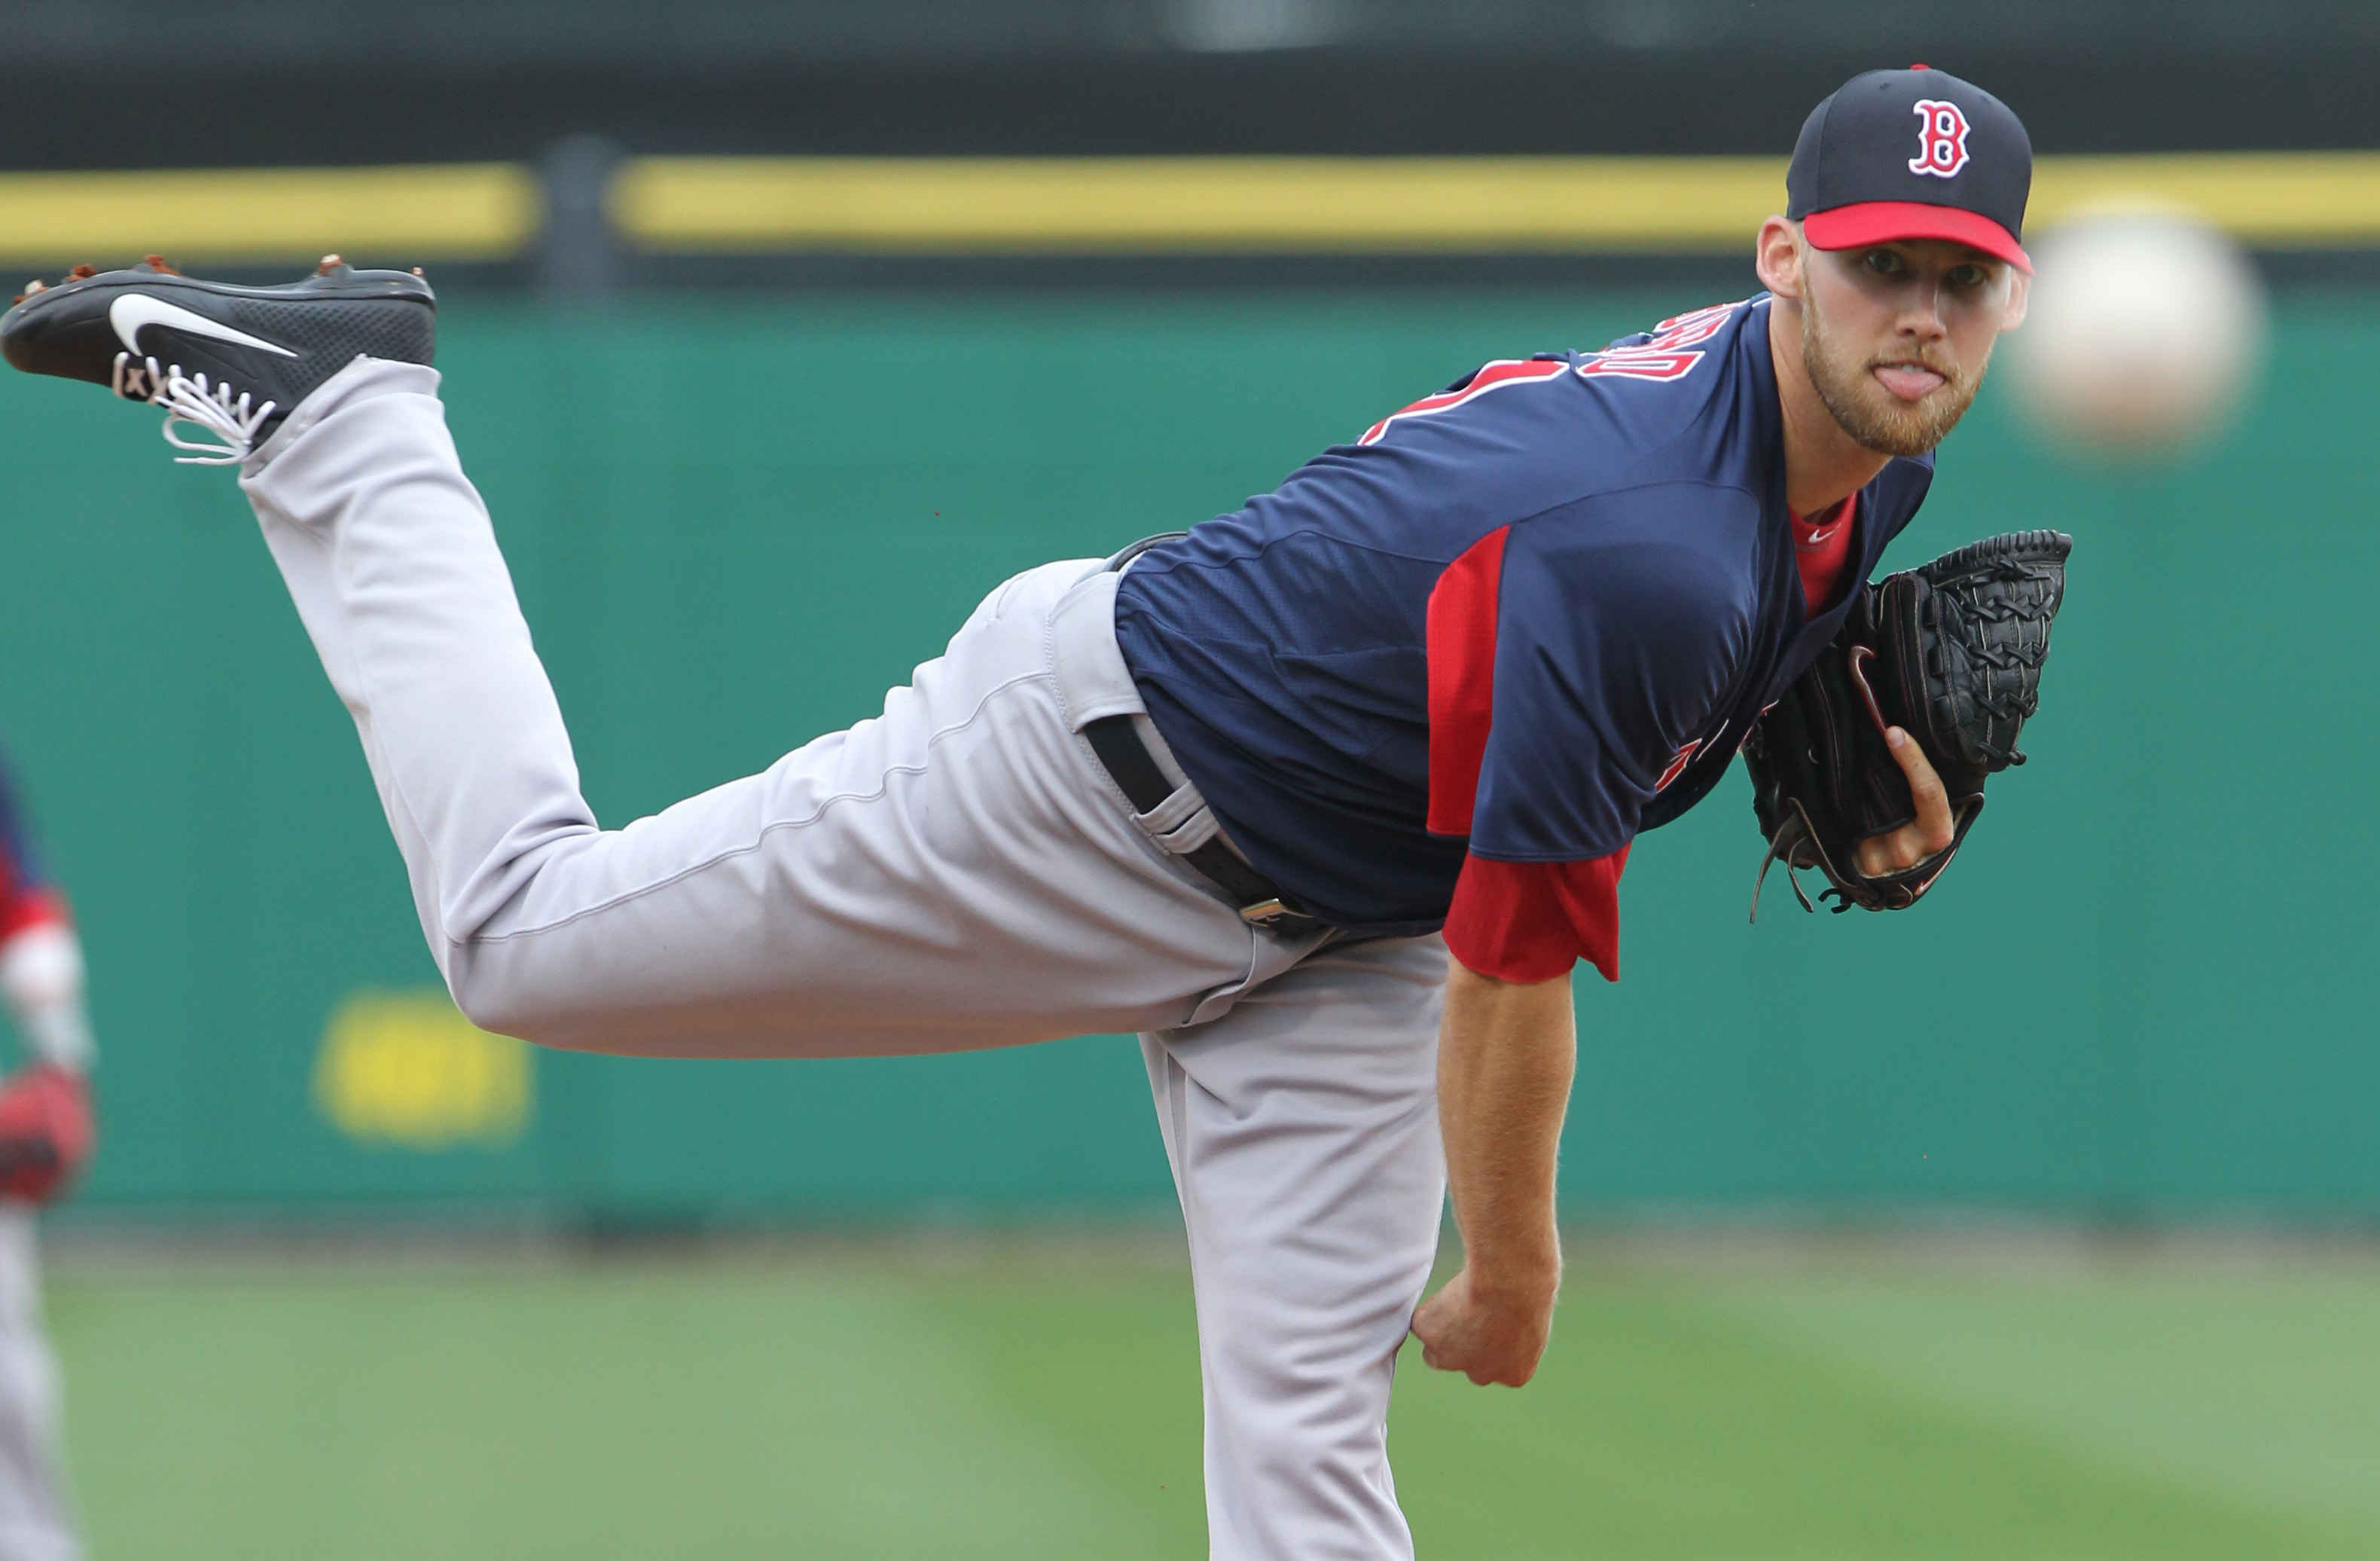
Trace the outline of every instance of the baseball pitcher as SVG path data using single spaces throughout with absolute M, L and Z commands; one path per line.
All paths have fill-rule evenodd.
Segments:
M 2003 546 L 1978 570 L 1934 580 L 1896 640 L 1864 583 L 1927 494 L 1934 448 L 1971 403 L 1998 335 L 2024 314 L 2030 144 L 2011 112 L 1965 81 L 1923 68 L 1860 76 L 1816 108 L 1794 150 L 1787 208 L 1756 234 L 1761 296 L 1682 314 L 1605 349 L 1496 361 L 1380 421 L 1235 511 L 1102 558 L 1052 562 L 1002 583 L 876 716 L 623 829 L 598 824 L 486 512 L 446 432 L 432 360 L 434 298 L 420 275 L 325 265 L 286 287 L 219 286 L 152 263 L 30 291 L 0 323 L 8 360 L 162 407 L 183 459 L 234 466 L 333 684 L 353 714 L 432 951 L 458 1005 L 480 1025 L 549 1045 L 653 1055 L 813 1057 L 987 1048 L 1093 1031 L 1137 1031 L 1187 1226 L 1202 1349 L 1212 1554 L 1281 1561 L 1411 1555 L 1384 1448 L 1393 1359 L 1410 1328 L 1432 1367 L 1523 1384 L 1545 1348 L 1560 1275 L 1554 1158 L 1573 1064 L 1572 967 L 1619 975 L 1620 881 L 1632 839 L 1705 797 L 1769 710 L 1829 654 L 1809 720 L 1856 709 L 1873 734 L 1791 764 L 1769 744 L 1764 835 L 1788 867 L 1818 867 L 1861 904 L 1906 905 L 1935 882 L 1999 763 L 1956 747 L 1977 695 L 1907 659 L 1961 667 L 1967 624 L 2020 622 L 1984 683 L 1998 709 L 2029 711 L 2063 539 Z M 1466 1262 L 1424 1302 L 1450 1182 Z

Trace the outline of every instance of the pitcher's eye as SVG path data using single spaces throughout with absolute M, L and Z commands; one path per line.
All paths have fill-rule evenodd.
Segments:
M 1906 269 L 1904 262 L 1898 252 L 1891 250 L 1879 248 L 1866 251 L 1863 262 L 1867 270 L 1874 274 L 1891 276 L 1900 274 Z

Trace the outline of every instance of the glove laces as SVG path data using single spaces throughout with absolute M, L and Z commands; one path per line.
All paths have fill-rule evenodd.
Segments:
M 252 454 L 261 430 L 277 408 L 271 399 L 252 408 L 249 393 L 235 394 L 229 384 L 211 384 L 206 372 L 187 376 L 178 364 L 164 368 L 154 356 L 137 360 L 127 351 L 116 356 L 112 384 L 116 396 L 162 407 L 167 413 L 160 433 L 168 444 L 187 453 L 175 457 L 177 464 L 225 466 L 242 464 Z M 213 436 L 213 442 L 187 440 L 176 433 L 179 424 L 189 424 Z

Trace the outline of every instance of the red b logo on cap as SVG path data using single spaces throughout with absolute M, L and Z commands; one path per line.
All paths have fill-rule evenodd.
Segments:
M 1912 106 L 1922 121 L 1920 155 L 1910 160 L 1907 165 L 1912 173 L 1949 178 L 1957 175 L 1970 159 L 1966 144 L 1970 125 L 1960 107 L 1951 102 L 1921 99 Z

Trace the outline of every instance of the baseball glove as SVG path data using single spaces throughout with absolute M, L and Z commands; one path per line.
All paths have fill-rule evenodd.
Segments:
M 80 1075 L 51 1063 L 38 1063 L 23 1068 L 0 1084 L 0 1199 L 39 1203 L 52 1201 L 68 1186 L 91 1157 L 96 1138 L 88 1087 Z
M 2034 713 L 2051 622 L 2061 602 L 2070 536 L 2047 530 L 1987 538 L 1873 585 L 1854 606 L 1842 631 L 1755 725 L 1742 750 L 1754 787 L 1755 815 L 1768 848 L 1755 880 L 1753 914 L 1770 863 L 1782 860 L 1803 909 L 1815 909 L 1795 872 L 1815 866 L 1830 881 L 1834 909 L 1903 909 L 1924 896 L 1948 866 L 1983 808 L 1985 778 L 2026 758 L 2015 746 L 2022 723 Z M 1883 734 L 1898 725 L 1913 736 L 1944 784 L 1955 831 L 1949 846 L 1912 866 L 1873 877 L 1858 871 L 1858 843 L 1912 822 L 1916 811 L 1906 779 Z

